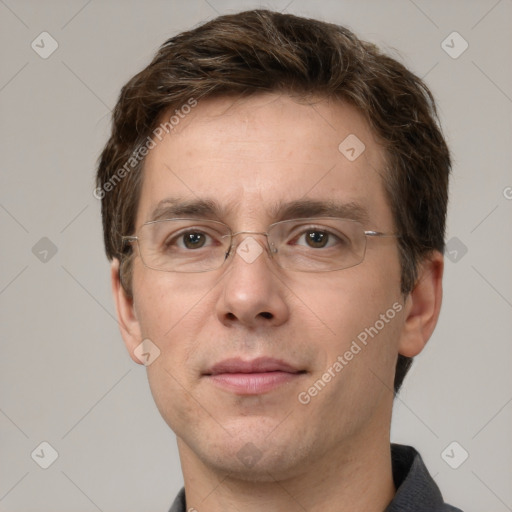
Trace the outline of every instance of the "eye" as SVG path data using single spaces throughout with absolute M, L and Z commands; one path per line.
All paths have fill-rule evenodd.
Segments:
M 305 246 L 316 249 L 328 248 L 345 241 L 331 232 L 324 229 L 316 228 L 308 228 L 292 240 L 292 244 Z
M 197 232 L 188 232 L 180 237 L 180 241 L 182 241 L 184 246 L 189 249 L 194 249 L 198 248 L 203 247 L 206 242 L 206 236 L 208 236 L 203 233 Z
M 316 230 L 314 231 L 309 231 L 304 234 L 306 243 L 308 245 L 315 248 L 324 248 L 329 241 L 329 233 L 322 231 Z
M 170 249 L 176 247 L 180 249 L 194 250 L 202 248 L 209 245 L 213 245 L 213 238 L 201 231 L 195 230 L 189 230 L 174 235 L 168 238 L 167 239 L 164 244 L 166 248 Z

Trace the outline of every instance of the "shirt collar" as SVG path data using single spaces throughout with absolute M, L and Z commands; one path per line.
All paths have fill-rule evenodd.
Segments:
M 456 511 L 457 509 L 444 504 L 440 490 L 429 473 L 420 455 L 413 447 L 395 444 L 391 444 L 391 450 L 393 477 L 396 489 L 396 493 L 392 501 L 385 510 L 385 512 L 407 512 L 413 510 L 416 512 L 427 512 Z

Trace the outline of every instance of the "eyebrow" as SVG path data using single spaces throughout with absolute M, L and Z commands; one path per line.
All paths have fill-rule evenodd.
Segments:
M 368 211 L 361 205 L 354 202 L 345 203 L 329 200 L 298 199 L 286 203 L 280 202 L 274 203 L 268 210 L 270 218 L 275 219 L 275 222 L 297 218 L 319 217 L 337 217 L 355 220 L 364 224 L 369 222 Z M 150 215 L 148 221 L 155 221 L 173 218 L 188 217 L 218 220 L 223 219 L 232 208 L 223 207 L 214 199 L 210 198 L 187 200 L 177 197 L 169 197 L 159 202 Z

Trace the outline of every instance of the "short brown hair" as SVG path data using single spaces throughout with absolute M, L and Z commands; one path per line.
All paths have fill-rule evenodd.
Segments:
M 359 40 L 348 28 L 324 22 L 266 10 L 253 10 L 220 17 L 170 39 L 161 46 L 151 63 L 124 86 L 114 110 L 111 135 L 100 157 L 95 186 L 101 198 L 105 249 L 109 259 L 118 258 L 122 264 L 121 276 L 124 289 L 131 296 L 131 256 L 122 245 L 121 236 L 134 233 L 144 160 L 141 152 L 165 113 L 202 98 L 226 95 L 247 95 L 265 92 L 278 92 L 338 99 L 356 107 L 369 123 L 385 150 L 387 165 L 384 180 L 396 228 L 400 234 L 401 291 L 405 296 L 412 290 L 417 279 L 418 264 L 434 250 L 443 252 L 448 192 L 448 179 L 451 166 L 449 151 L 440 129 L 433 96 L 423 81 L 394 59 L 380 51 L 374 44 Z M 412 362 L 410 358 L 398 355 L 394 387 L 397 392 Z

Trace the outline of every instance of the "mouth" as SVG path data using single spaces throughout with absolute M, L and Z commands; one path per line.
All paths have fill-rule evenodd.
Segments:
M 263 357 L 248 361 L 238 358 L 227 359 L 216 364 L 203 374 L 211 383 L 225 390 L 241 395 L 256 395 L 269 392 L 285 384 L 292 382 L 308 372 L 302 370 L 284 361 L 277 359 Z

